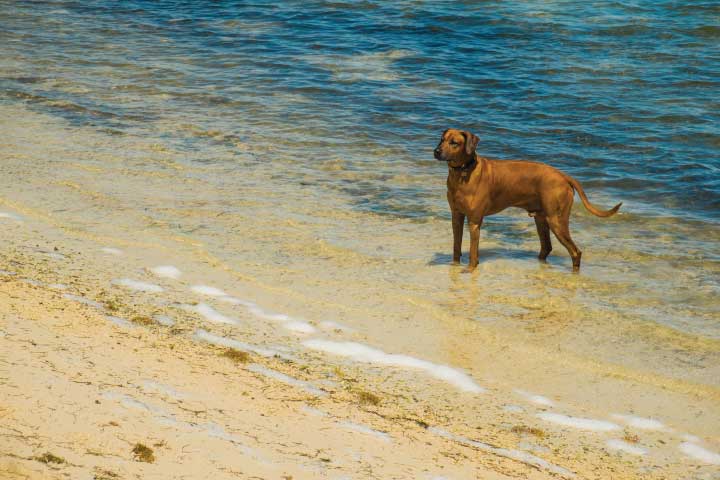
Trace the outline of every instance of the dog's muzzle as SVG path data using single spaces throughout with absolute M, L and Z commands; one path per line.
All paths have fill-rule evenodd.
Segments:
M 444 160 L 441 155 L 441 150 L 438 148 L 437 147 L 434 151 L 434 156 L 437 160 L 442 161 Z

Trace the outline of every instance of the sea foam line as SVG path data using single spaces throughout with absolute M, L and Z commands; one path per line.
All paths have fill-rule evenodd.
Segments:
M 298 388 L 317 396 L 326 396 L 328 393 L 317 388 L 308 382 L 294 378 L 280 372 L 268 368 L 258 364 L 250 364 L 245 368 L 250 371 Z
M 68 293 L 64 293 L 62 296 L 63 298 L 81 303 L 99 309 L 104 310 L 105 306 L 101 303 L 89 299 L 84 297 Z
M 151 272 L 157 276 L 165 278 L 178 279 L 183 273 L 177 268 L 171 265 L 160 265 L 162 266 L 157 266 L 150 269 Z
M 214 323 L 235 325 L 239 322 L 232 318 L 226 316 L 216 310 L 211 306 L 202 302 L 197 305 L 191 306 L 192 305 L 185 306 L 185 309 L 191 311 L 195 312 L 199 314 L 207 320 Z
M 0 212 L 0 218 L 2 218 L 12 220 L 19 222 L 22 222 L 22 218 L 14 214 L 5 212 Z
M 551 463 L 539 457 L 523 451 L 495 447 L 491 445 L 466 438 L 452 433 L 437 427 L 429 427 L 428 430 L 432 433 L 450 440 L 463 444 L 474 447 L 480 450 L 513 460 L 566 477 L 571 478 L 575 477 L 574 473 L 564 468 Z
M 642 456 L 648 452 L 643 448 L 618 439 L 611 439 L 606 442 L 606 446 L 612 450 L 616 450 L 625 452 L 634 455 Z
M 145 282 L 124 278 L 125 279 L 114 280 L 113 283 L 127 288 L 131 290 L 144 292 L 151 293 L 158 293 L 163 292 L 163 288 L 158 285 L 153 284 Z
M 353 342 L 337 342 L 325 340 L 312 339 L 303 342 L 303 345 L 311 349 L 350 358 L 356 361 L 391 366 L 410 368 L 421 370 L 438 379 L 448 382 L 463 391 L 474 393 L 480 393 L 486 390 L 476 384 L 471 377 L 460 371 L 444 365 L 440 365 L 403 354 L 389 354 L 377 349 L 361 344 Z
M 546 421 L 573 428 L 584 430 L 597 431 L 613 431 L 622 429 L 619 425 L 607 421 L 592 419 L 577 417 L 573 417 L 555 413 L 545 412 L 537 413 L 537 417 L 538 417 Z
M 555 405 L 554 402 L 546 397 L 528 392 L 524 390 L 516 389 L 515 392 L 516 393 L 524 398 L 530 402 L 538 405 L 547 406 L 551 407 Z
M 120 317 L 109 315 L 105 315 L 105 318 L 109 321 L 118 326 L 125 328 L 134 328 L 135 326 L 134 324 L 127 320 Z
M 365 425 L 345 421 L 336 423 L 341 427 L 361 433 L 373 436 L 382 440 L 387 443 L 392 443 L 392 439 L 389 434 L 371 428 Z
M 628 426 L 644 430 L 663 430 L 666 428 L 664 424 L 657 420 L 629 415 L 615 414 L 610 415 L 615 419 L 619 420 L 627 424 Z
M 195 285 L 191 287 L 191 291 L 198 294 L 203 295 L 214 297 L 223 297 L 228 295 L 224 291 L 215 287 L 204 285 Z
M 697 460 L 699 460 L 705 463 L 715 465 L 720 465 L 720 454 L 713 452 L 693 443 L 687 442 L 680 443 L 679 449 L 685 454 Z
M 197 340 L 201 340 L 211 344 L 233 348 L 242 351 L 255 353 L 261 356 L 268 358 L 276 356 L 284 357 L 284 355 L 275 350 L 265 348 L 252 345 L 232 339 L 215 335 L 208 332 L 202 329 L 197 329 L 193 337 Z

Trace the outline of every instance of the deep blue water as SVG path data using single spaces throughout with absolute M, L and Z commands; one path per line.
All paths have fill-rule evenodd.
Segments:
M 501 158 L 526 158 L 548 162 L 576 176 L 600 205 L 624 201 L 628 211 L 653 216 L 675 216 L 716 223 L 720 204 L 720 2 L 646 1 L 594 2 L 568 1 L 386 2 L 172 2 L 110 1 L 0 2 L 0 102 L 21 102 L 80 124 L 94 125 L 111 133 L 153 136 L 192 155 L 209 144 L 226 150 L 218 161 L 235 161 L 244 169 L 248 153 L 258 161 L 274 161 L 288 178 L 306 182 L 309 188 L 334 189 L 350 197 L 358 209 L 417 218 L 447 214 L 442 194 L 444 171 L 430 155 L 441 131 L 449 125 L 470 130 L 481 136 L 480 153 Z M 337 177 L 337 169 L 354 172 L 352 180 Z

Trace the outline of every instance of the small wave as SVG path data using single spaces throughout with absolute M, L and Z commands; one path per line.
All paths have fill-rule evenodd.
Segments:
M 463 391 L 473 393 L 481 393 L 485 390 L 474 382 L 471 377 L 460 371 L 444 365 L 440 365 L 413 357 L 400 354 L 388 354 L 380 350 L 361 344 L 353 342 L 338 342 L 314 339 L 303 342 L 303 345 L 309 348 L 340 356 L 349 357 L 356 361 L 382 365 L 409 368 L 422 370 L 436 378 L 448 382 Z

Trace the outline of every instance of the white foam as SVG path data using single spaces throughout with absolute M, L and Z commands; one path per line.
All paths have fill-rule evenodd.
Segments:
M 253 314 L 263 319 L 275 321 L 283 322 L 291 320 L 291 317 L 285 314 L 269 313 L 256 305 L 252 304 L 248 306 L 248 310 Z
M 153 319 L 160 324 L 166 326 L 172 326 L 176 323 L 175 322 L 171 317 L 164 315 L 155 315 L 154 314 Z
M 214 323 L 229 324 L 238 324 L 237 320 L 233 319 L 222 314 L 209 305 L 204 303 L 201 303 L 197 305 L 190 308 L 201 315 L 207 320 Z
M 209 286 L 203 285 L 195 285 L 190 288 L 195 293 L 208 296 L 216 297 L 220 297 L 227 296 L 225 292 L 217 288 Z
M 565 415 L 547 412 L 542 412 L 537 414 L 538 417 L 546 421 L 573 428 L 594 431 L 611 431 L 620 430 L 621 427 L 616 424 L 607 421 L 584 418 L 567 416 Z
M 103 392 L 101 397 L 111 400 L 119 400 L 124 406 L 147 411 L 151 413 L 165 417 L 172 417 L 172 415 L 161 409 L 148 404 L 128 395 L 114 392 Z
M 606 442 L 607 447 L 612 450 L 622 451 L 630 454 L 635 455 L 641 456 L 646 454 L 647 450 L 643 448 L 618 439 L 611 439 Z
M 268 368 L 258 364 L 250 364 L 245 368 L 248 370 L 284 383 L 304 390 L 307 392 L 317 396 L 326 396 L 328 393 L 317 388 L 308 382 L 294 378 L 277 371 Z
M 546 397 L 528 392 L 524 390 L 516 389 L 515 392 L 516 393 L 524 398 L 530 402 L 538 405 L 547 406 L 551 407 L 555 405 L 554 402 Z
M 259 347 L 235 340 L 214 335 L 202 329 L 197 329 L 194 335 L 194 338 L 209 343 L 248 352 L 252 352 L 267 358 L 277 356 L 284 357 L 280 352 L 270 349 Z
M 72 294 L 66 293 L 62 295 L 63 298 L 81 303 L 100 309 L 105 309 L 104 305 L 98 302 L 88 299 L 84 297 Z
M 164 265 L 160 266 L 153 267 L 150 271 L 157 276 L 165 278 L 177 279 L 181 276 L 182 272 L 177 268 L 171 265 Z
M 610 416 L 617 420 L 619 420 L 627 424 L 628 426 L 644 430 L 664 430 L 665 426 L 662 422 L 652 419 L 628 415 L 617 414 L 613 414 Z
M 338 425 L 344 428 L 355 431 L 361 433 L 373 436 L 382 440 L 387 443 L 392 443 L 392 439 L 387 433 L 379 431 L 363 425 L 350 422 L 338 422 Z
M 154 415 L 160 423 L 176 427 L 184 427 L 192 431 L 198 431 L 203 432 L 209 436 L 221 439 L 232 443 L 239 447 L 245 454 L 252 455 L 254 458 L 259 459 L 254 450 L 243 444 L 243 439 L 227 432 L 220 426 L 214 423 L 196 424 L 177 420 L 172 414 L 166 411 L 148 404 L 128 395 L 112 392 L 105 392 L 101 395 L 106 399 L 115 400 L 119 400 L 124 406 L 146 411 Z
M 180 400 L 184 399 L 188 396 L 167 385 L 150 380 L 144 380 L 142 383 L 144 389 L 157 391 L 172 398 Z
M 228 433 L 220 426 L 214 423 L 206 423 L 208 424 L 199 425 L 200 428 L 208 433 L 208 435 L 228 441 L 232 443 L 241 444 L 244 440 L 237 436 Z
M 311 407 L 307 405 L 302 405 L 301 410 L 311 415 L 318 417 L 328 417 L 327 413 L 323 412 L 323 411 L 313 407 Z
M 65 258 L 65 256 L 59 253 L 53 252 L 43 252 L 43 254 L 47 256 L 56 260 L 64 260 Z
M 110 254 L 110 255 L 119 256 L 123 254 L 124 253 L 120 250 L 115 248 L 109 247 L 104 247 L 100 249 L 103 253 Z
M 214 423 L 207 423 L 196 427 L 191 424 L 186 424 L 192 426 L 197 430 L 204 431 L 207 435 L 227 441 L 232 443 L 241 449 L 245 454 L 253 457 L 258 460 L 261 460 L 257 455 L 256 451 L 244 444 L 244 439 L 236 435 L 228 433 L 220 426 Z
M 4 270 L 0 270 L 0 275 L 12 276 L 16 275 L 16 273 L 11 271 Z
M 438 379 L 446 381 L 463 391 L 474 393 L 480 393 L 486 391 L 474 382 L 468 375 L 460 371 L 444 365 L 440 365 L 413 357 L 401 354 L 389 354 L 365 345 L 353 342 L 340 342 L 314 339 L 305 341 L 303 345 L 309 348 L 344 357 L 349 357 L 355 361 L 371 363 L 382 365 L 419 369 Z
M 65 290 L 68 288 L 67 285 L 56 283 L 52 284 L 49 284 L 48 287 L 53 289 L 60 290 Z
M 224 295 L 226 296 L 222 296 L 218 297 L 218 300 L 232 305 L 242 305 L 248 307 L 254 306 L 254 304 L 232 296 Z
M 19 222 L 22 221 L 20 217 L 14 214 L 6 212 L 0 212 L 0 219 L 7 219 L 14 220 Z
M 125 279 L 114 280 L 113 283 L 127 288 L 131 290 L 144 292 L 151 293 L 158 293 L 163 292 L 163 288 L 161 286 L 153 284 L 135 280 L 124 278 Z
M 514 460 L 566 477 L 571 478 L 575 477 L 574 473 L 562 467 L 553 464 L 543 459 L 524 451 L 501 448 L 453 434 L 437 427 L 429 427 L 428 431 L 437 435 L 496 455 Z
M 348 327 L 336 322 L 332 321 L 322 321 L 319 325 L 322 329 L 332 331 L 341 331 L 345 332 L 350 333 L 354 332 L 354 330 Z
M 705 463 L 715 465 L 720 465 L 720 454 L 713 452 L 693 443 L 687 442 L 683 442 L 678 448 L 685 454 L 697 460 L 699 460 Z
M 289 321 L 291 322 L 284 323 L 283 327 L 294 332 L 306 334 L 310 334 L 315 332 L 316 330 L 312 325 L 306 322 L 298 321 Z
M 686 442 L 700 443 L 701 439 L 697 436 L 685 433 L 681 435 L 682 440 Z
M 520 406 L 516 405 L 509 404 L 503 406 L 503 410 L 507 412 L 515 413 L 519 413 L 524 412 L 524 408 Z
M 116 325 L 121 327 L 128 328 L 134 328 L 133 324 L 127 320 L 116 316 L 106 315 L 105 318 Z

